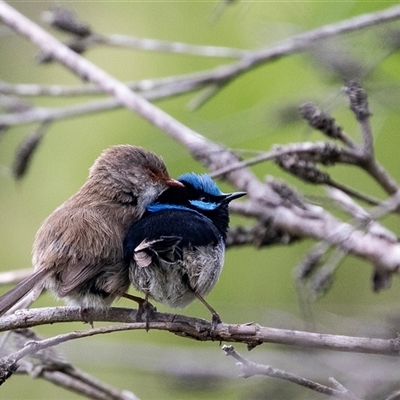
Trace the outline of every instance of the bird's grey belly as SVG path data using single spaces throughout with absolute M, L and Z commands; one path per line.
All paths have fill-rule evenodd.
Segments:
M 139 267 L 136 265 L 131 266 L 130 272 L 131 276 L 131 281 L 136 289 L 149 295 L 149 297 L 156 301 L 173 308 L 183 308 L 197 298 L 195 293 L 204 296 L 210 292 L 215 285 L 218 279 L 222 269 L 224 258 L 223 244 L 214 248 L 204 247 L 198 247 L 193 250 L 185 250 L 182 259 L 172 264 L 161 261 L 159 265 L 152 264 L 147 267 Z

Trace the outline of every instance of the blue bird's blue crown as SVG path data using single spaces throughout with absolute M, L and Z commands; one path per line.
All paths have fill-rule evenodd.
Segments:
M 196 189 L 204 191 L 204 192 L 214 196 L 219 196 L 223 195 L 223 194 L 217 185 L 208 174 L 197 174 L 193 172 L 191 173 L 185 173 L 178 177 L 178 180 L 181 181 L 187 182 L 193 185 Z
M 216 209 L 219 207 L 220 203 L 217 198 L 223 197 L 224 195 L 209 175 L 205 174 L 198 174 L 191 172 L 193 173 L 185 173 L 178 177 L 178 180 L 191 186 L 198 194 L 198 198 L 186 199 L 194 209 L 185 204 L 181 203 L 179 198 L 175 204 L 175 199 L 164 199 L 157 203 L 147 206 L 147 210 L 151 212 L 156 212 L 167 209 L 178 209 L 194 211 L 211 211 Z

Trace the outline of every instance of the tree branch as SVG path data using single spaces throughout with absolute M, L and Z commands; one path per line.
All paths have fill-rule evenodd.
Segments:
M 399 356 L 400 344 L 397 338 L 388 340 L 375 338 L 367 338 L 325 334 L 265 327 L 255 324 L 232 324 L 220 323 L 213 331 L 211 322 L 181 315 L 155 312 L 149 322 L 149 329 L 167 331 L 180 336 L 201 341 L 218 341 L 246 343 L 250 348 L 265 343 L 272 343 L 337 351 Z M 88 309 L 88 318 L 93 321 L 114 322 L 123 322 L 123 324 L 71 332 L 38 342 L 35 341 L 9 357 L 8 361 L 20 359 L 39 350 L 67 341 L 96 335 L 128 330 L 141 330 L 146 329 L 146 322 L 136 322 L 137 309 L 111 308 L 103 310 Z M 21 328 L 27 328 L 42 325 L 67 322 L 82 322 L 81 308 L 63 307 L 51 307 L 28 310 L 20 310 L 12 315 L 0 317 L 0 331 L 6 331 Z

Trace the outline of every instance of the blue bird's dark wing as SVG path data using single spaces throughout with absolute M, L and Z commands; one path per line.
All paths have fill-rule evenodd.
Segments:
M 157 263 L 162 260 L 168 263 L 173 263 L 182 258 L 183 249 L 217 244 L 221 236 L 217 229 L 210 219 L 194 211 L 186 209 L 176 209 L 166 208 L 166 209 L 148 213 L 140 220 L 132 225 L 124 241 L 124 254 L 127 261 L 134 259 L 138 266 L 144 267 L 149 265 L 153 262 Z
M 177 247 L 182 238 L 174 236 L 162 236 L 158 239 L 152 240 L 144 239 L 134 250 L 133 256 L 136 263 L 140 268 L 148 267 L 151 264 L 159 265 L 160 260 L 161 260 L 168 264 L 174 264 L 178 259 L 182 259 L 182 251 Z

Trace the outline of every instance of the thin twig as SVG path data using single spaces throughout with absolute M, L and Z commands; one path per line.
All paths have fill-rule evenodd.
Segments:
M 293 36 L 272 47 L 265 48 L 254 52 L 231 65 L 219 67 L 213 71 L 213 79 L 220 82 L 220 89 L 227 83 L 231 82 L 242 74 L 265 63 L 275 61 L 282 57 L 306 51 L 317 43 L 329 38 L 343 34 L 368 28 L 372 26 L 393 21 L 400 18 L 400 6 L 394 6 L 383 11 L 361 15 L 345 20 Z
M 40 122 L 48 120 L 54 121 L 62 119 L 72 118 L 94 113 L 121 108 L 120 102 L 113 98 L 109 98 L 101 100 L 95 100 L 66 106 L 49 108 L 36 108 L 20 112 L 0 115 L 0 126 L 11 126 L 25 124 L 35 122 Z M 171 85 L 167 84 L 163 86 L 140 93 L 143 98 L 149 101 L 158 101 L 167 98 L 171 98 L 186 93 L 197 90 L 197 86 L 193 86 L 184 82 L 181 84 Z M 16 88 L 16 90 L 25 91 L 36 91 L 35 87 L 24 89 L 26 85 L 22 85 L 22 88 Z M 58 87 L 38 88 L 39 92 L 42 88 L 45 94 L 46 90 L 57 91 Z M 139 84 L 130 86 L 138 86 Z
M 361 400 L 352 394 L 341 385 L 340 389 L 331 388 L 327 386 L 305 378 L 294 375 L 283 370 L 272 367 L 268 365 L 257 364 L 248 360 L 235 351 L 233 346 L 224 345 L 222 348 L 226 355 L 234 358 L 238 361 L 237 365 L 240 369 L 242 373 L 242 377 L 246 378 L 258 375 L 268 376 L 288 381 L 326 395 L 342 399 L 353 400 Z
M 345 193 L 370 205 L 376 206 L 380 204 L 381 202 L 380 200 L 374 197 L 358 191 L 353 188 L 351 188 L 338 182 L 337 182 L 330 178 L 328 182 L 326 184 L 331 187 L 340 190 Z
M 211 176 L 215 178 L 236 170 L 261 163 L 261 162 L 273 160 L 287 154 L 307 154 L 318 155 L 323 154 L 327 151 L 328 147 L 335 151 L 335 161 L 342 163 L 356 165 L 358 161 L 357 154 L 348 149 L 341 148 L 326 142 L 302 142 L 300 143 L 292 143 L 285 145 L 275 145 L 273 150 L 256 156 L 243 161 L 240 161 L 232 165 L 228 165 L 221 168 L 210 173 Z
M 178 53 L 211 57 L 219 57 L 238 58 L 246 54 L 248 51 L 233 48 L 212 46 L 192 45 L 184 43 L 150 39 L 123 35 L 105 35 L 95 32 L 88 23 L 79 20 L 74 12 L 68 9 L 61 7 L 52 7 L 51 9 L 42 13 L 42 19 L 53 27 L 71 35 L 74 39 L 76 45 L 85 50 L 95 45 L 104 45 L 159 52 Z
M 396 204 L 398 204 L 398 200 L 396 197 L 390 200 L 389 208 L 387 202 L 378 202 L 380 207 L 373 209 L 373 216 L 370 212 L 369 213 L 344 192 L 339 189 L 331 187 L 327 187 L 327 193 L 335 202 L 340 208 L 361 223 L 361 227 L 365 227 L 369 232 L 378 236 L 383 237 L 395 243 L 398 241 L 397 235 L 390 231 L 378 222 L 376 220 L 384 215 L 388 212 L 397 211 Z M 393 205 L 391 202 L 392 201 L 396 202 Z
M 96 34 L 86 39 L 89 45 L 105 45 L 115 47 L 120 47 L 150 51 L 173 53 L 193 55 L 208 57 L 231 58 L 240 58 L 246 56 L 251 51 L 227 47 L 196 45 L 179 42 L 175 42 L 151 39 L 117 34 L 103 35 Z
M 96 85 L 88 83 L 77 85 L 40 84 L 14 84 L 0 81 L 0 93 L 21 96 L 45 96 L 64 97 L 93 95 L 100 94 L 104 94 L 104 91 Z M 159 78 L 125 82 L 130 89 L 139 92 L 151 92 L 165 88 L 169 88 L 176 91 L 181 90 L 183 94 L 187 91 L 209 84 L 208 82 L 197 79 L 204 76 L 204 72 L 196 72 L 177 76 L 171 76 Z

